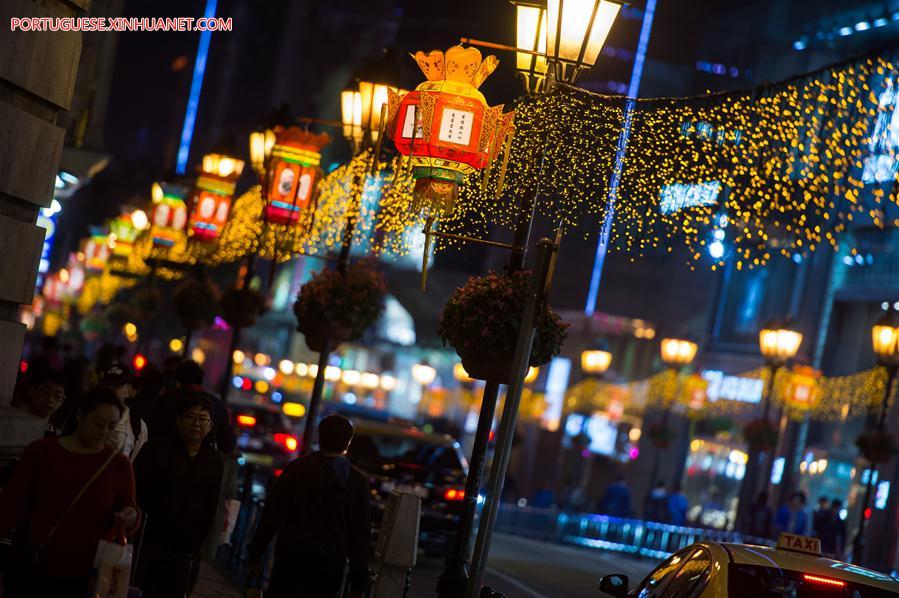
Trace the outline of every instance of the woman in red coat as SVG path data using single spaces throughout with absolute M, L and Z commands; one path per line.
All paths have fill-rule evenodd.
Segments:
M 15 574 L 15 580 L 4 579 L 5 588 L 15 588 L 15 597 L 81 597 L 86 594 L 99 539 L 109 537 L 118 523 L 131 531 L 138 523 L 133 470 L 129 459 L 105 445 L 106 437 L 121 419 L 124 408 L 113 392 L 106 389 L 97 389 L 85 395 L 78 413 L 78 426 L 73 435 L 60 438 L 47 437 L 32 443 L 25 450 L 9 481 L 0 494 L 0 537 L 5 537 L 12 529 L 16 530 L 15 564 L 7 569 L 6 575 Z

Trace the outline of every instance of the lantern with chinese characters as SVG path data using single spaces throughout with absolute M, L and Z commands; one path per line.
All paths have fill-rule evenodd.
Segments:
M 187 194 L 187 188 L 178 184 L 164 182 L 153 184 L 151 196 L 153 204 L 150 221 L 152 242 L 154 247 L 161 248 L 168 248 L 174 245 L 179 235 L 183 234 L 187 219 L 187 207 L 184 200 Z
M 110 256 L 111 252 L 109 235 L 101 229 L 95 227 L 91 227 L 91 235 L 81 241 L 80 250 L 84 257 L 83 261 L 86 271 L 93 273 L 98 273 L 103 271 Z
M 792 371 L 784 395 L 784 402 L 789 406 L 800 411 L 808 411 L 816 407 L 820 401 L 821 393 L 818 383 L 822 373 L 809 366 L 802 366 L 796 365 Z
M 271 223 L 292 226 L 296 225 L 300 219 L 300 214 L 309 207 L 312 200 L 321 156 L 320 151 L 332 140 L 328 134 L 316 134 L 304 131 L 298 127 L 292 126 L 278 132 L 269 159 L 267 171 L 268 177 L 266 195 L 267 200 L 266 213 L 267 221 Z
M 244 161 L 223 153 L 211 153 L 204 156 L 192 196 L 189 226 L 189 233 L 194 240 L 207 243 L 216 241 L 230 213 L 231 203 L 236 183 L 244 167 Z
M 398 152 L 412 158 L 413 176 L 416 180 L 414 195 L 418 205 L 439 212 L 450 212 L 458 195 L 458 186 L 466 176 L 485 167 L 499 151 L 512 124 L 512 113 L 502 114 L 502 106 L 488 107 L 485 98 L 477 89 L 499 64 L 494 55 L 483 59 L 478 49 L 455 46 L 446 51 L 418 52 L 413 56 L 428 80 L 411 92 L 405 93 L 391 89 L 389 96 L 389 126 Z
M 52 273 L 47 276 L 44 282 L 42 290 L 42 294 L 47 301 L 53 303 L 61 303 L 64 295 L 65 284 L 61 279 L 59 273 Z

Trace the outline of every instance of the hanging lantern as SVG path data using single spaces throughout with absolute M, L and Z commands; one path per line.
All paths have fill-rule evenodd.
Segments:
M 477 89 L 499 64 L 495 55 L 483 59 L 478 49 L 455 46 L 446 51 L 418 52 L 413 56 L 428 80 L 411 92 L 405 93 L 391 89 L 389 97 L 390 130 L 398 152 L 412 158 L 413 176 L 416 180 L 414 192 L 418 207 L 443 212 L 450 212 L 458 195 L 458 186 L 466 176 L 486 167 L 498 152 L 511 128 L 513 113 L 502 114 L 502 106 L 488 107 L 485 98 Z
M 95 227 L 91 227 L 91 235 L 81 241 L 80 250 L 84 257 L 83 262 L 87 271 L 93 273 L 98 273 L 103 271 L 110 256 L 111 251 L 109 235 L 101 229 Z
M 136 210 L 119 216 L 109 222 L 110 235 L 109 237 L 113 256 L 119 258 L 127 258 L 131 255 L 134 245 L 139 235 L 148 225 L 148 221 L 145 213 L 141 210 Z
M 210 153 L 203 157 L 200 175 L 196 182 L 191 202 L 192 206 L 188 233 L 199 242 L 212 242 L 217 239 L 230 213 L 231 202 L 237 180 L 242 172 L 245 161 L 220 153 Z
M 304 131 L 298 127 L 292 126 L 278 132 L 275 143 L 272 147 L 268 167 L 266 219 L 270 223 L 293 226 L 299 222 L 301 212 L 308 208 L 312 199 L 321 157 L 320 151 L 332 140 L 328 134 L 316 134 Z
M 50 273 L 45 279 L 42 289 L 42 294 L 50 303 L 61 303 L 63 298 L 65 284 L 61 279 L 59 273 Z
M 821 390 L 818 383 L 822 373 L 810 366 L 804 366 L 796 365 L 792 371 L 783 398 L 786 405 L 801 411 L 809 411 L 817 406 L 821 398 Z
M 187 219 L 187 207 L 184 199 L 187 194 L 187 188 L 182 185 L 164 182 L 153 184 L 151 196 L 153 204 L 150 221 L 151 227 L 151 235 L 153 246 L 159 248 L 168 248 L 174 245 L 179 235 L 183 234 Z

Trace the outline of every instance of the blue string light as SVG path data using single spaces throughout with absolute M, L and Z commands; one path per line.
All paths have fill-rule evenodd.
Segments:
M 193 73 L 187 106 L 185 114 L 177 157 L 176 170 L 177 174 L 181 175 L 185 174 L 189 155 L 190 147 L 195 127 L 196 119 L 205 72 L 212 31 L 207 29 L 201 32 Z M 207 0 L 203 16 L 208 19 L 215 17 L 217 0 Z

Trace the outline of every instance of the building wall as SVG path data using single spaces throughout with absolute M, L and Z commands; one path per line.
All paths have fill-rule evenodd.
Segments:
M 44 425 L 42 421 L 24 417 L 10 406 L 26 327 L 18 321 L 19 306 L 31 303 L 44 234 L 43 230 L 35 225 L 38 210 L 50 204 L 66 130 L 56 124 L 57 117 L 71 106 L 82 41 L 80 32 L 11 32 L 7 25 L 12 17 L 76 17 L 88 8 L 89 0 L 47 0 L 40 2 L 29 0 L 4 0 L 0 7 L 0 76 L 0 459 L 11 456 L 40 434 Z

